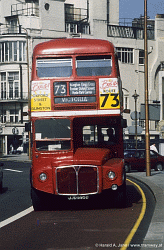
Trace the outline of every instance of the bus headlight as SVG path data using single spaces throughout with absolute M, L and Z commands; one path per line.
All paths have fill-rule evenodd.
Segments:
M 112 171 L 111 170 L 108 174 L 108 178 L 110 179 L 114 179 L 115 177 L 115 173 Z
M 45 181 L 47 179 L 47 175 L 45 173 L 41 173 L 39 176 L 39 177 L 41 181 Z
M 113 191 L 117 190 L 118 186 L 115 184 L 113 185 L 112 186 L 112 190 L 115 190 Z

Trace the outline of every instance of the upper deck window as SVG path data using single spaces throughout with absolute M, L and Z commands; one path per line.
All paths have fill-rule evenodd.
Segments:
M 72 59 L 70 58 L 62 58 L 58 59 L 38 59 L 37 62 L 37 74 L 39 78 L 59 77 L 70 77 L 72 74 Z
M 111 56 L 89 56 L 91 57 L 84 56 L 86 57 L 77 57 L 76 62 L 77 75 L 80 76 L 107 76 L 111 74 L 112 67 L 112 63 Z

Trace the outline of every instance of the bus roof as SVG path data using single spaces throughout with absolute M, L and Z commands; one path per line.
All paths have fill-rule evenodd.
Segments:
M 77 54 L 82 54 L 86 53 L 93 54 L 97 54 L 102 53 L 100 54 L 109 53 L 114 53 L 114 47 L 112 43 L 106 40 L 94 39 L 71 38 L 70 38 L 65 38 L 67 39 L 56 39 L 44 42 L 39 44 L 35 46 L 33 53 L 34 56 L 38 56 L 41 55 L 45 56 L 52 55 L 63 55 L 70 54 L 68 55 Z

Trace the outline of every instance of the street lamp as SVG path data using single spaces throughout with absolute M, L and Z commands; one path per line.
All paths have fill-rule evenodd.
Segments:
M 135 132 L 136 146 L 136 150 L 137 148 L 137 98 L 140 96 L 136 93 L 136 89 L 135 92 L 132 96 L 134 98 L 135 104 Z

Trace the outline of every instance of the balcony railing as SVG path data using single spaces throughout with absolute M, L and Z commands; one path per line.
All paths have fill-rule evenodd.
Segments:
M 110 37 L 128 38 L 133 39 L 144 39 L 144 29 L 142 28 L 134 27 L 122 26 L 112 25 L 108 25 L 107 30 L 107 36 Z M 150 28 L 150 30 L 148 27 L 147 31 L 147 35 L 149 40 L 154 40 L 154 29 Z
M 26 92 L 21 93 L 16 91 L 14 92 L 4 92 L 6 91 L 0 93 L 0 102 L 3 101 L 7 101 L 12 100 L 16 101 L 23 100 L 28 100 L 28 93 Z
M 24 30 L 21 26 L 22 25 L 15 25 L 7 24 L 5 25 L 1 25 L 0 28 L 0 35 L 13 34 L 26 34 L 25 28 Z
M 73 8 L 75 7 L 68 5 L 70 4 L 65 4 L 65 20 L 66 22 L 75 21 L 85 21 L 83 20 L 87 21 L 88 19 L 88 11 L 87 9 L 79 8 Z
M 39 17 L 39 8 L 38 4 L 32 3 L 19 3 L 17 4 L 12 4 L 11 7 L 11 16 L 15 15 L 30 16 L 35 16 Z

